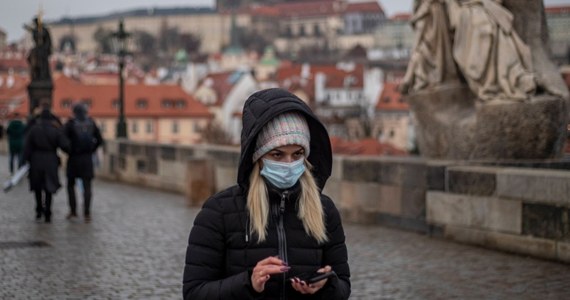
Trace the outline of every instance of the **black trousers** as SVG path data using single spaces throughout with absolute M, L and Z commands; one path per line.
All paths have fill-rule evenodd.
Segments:
M 23 166 L 24 163 L 23 158 L 23 152 L 21 151 L 19 152 L 10 152 L 9 157 L 9 165 L 10 173 L 13 174 L 14 172 L 14 165 L 16 159 L 17 161 L 17 168 L 16 170 Z
M 52 194 L 44 190 L 39 189 L 35 190 L 34 189 L 36 204 L 36 217 L 39 218 L 43 215 L 44 215 L 46 220 L 50 220 L 52 212 L 51 213 Z M 42 198 L 42 194 L 46 195 Z
M 83 180 L 82 181 L 83 188 L 84 210 L 84 215 L 89 216 L 90 214 L 90 210 L 92 194 L 91 185 L 91 178 L 79 178 Z M 67 188 L 69 204 L 70 209 L 70 213 L 76 215 L 77 213 L 77 204 L 75 190 L 76 177 L 68 177 Z

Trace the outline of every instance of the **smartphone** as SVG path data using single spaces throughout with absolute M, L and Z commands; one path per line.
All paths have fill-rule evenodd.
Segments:
M 296 277 L 303 281 L 304 281 L 308 284 L 316 283 L 317 282 L 330 277 L 332 276 L 336 276 L 336 272 L 332 271 L 324 273 L 319 273 L 315 271 L 316 272 L 308 273 L 304 273 L 300 274 Z

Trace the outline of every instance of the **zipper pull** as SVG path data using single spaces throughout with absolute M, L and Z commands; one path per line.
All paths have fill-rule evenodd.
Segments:
M 245 242 L 248 243 L 249 241 L 249 216 L 245 216 L 247 217 L 246 221 L 245 236 Z
M 288 191 L 284 191 L 282 194 L 281 198 L 280 207 L 280 213 L 283 214 L 284 214 L 285 210 L 285 200 L 288 196 Z

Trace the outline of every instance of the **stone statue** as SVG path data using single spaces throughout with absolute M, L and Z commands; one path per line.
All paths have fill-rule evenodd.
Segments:
M 24 24 L 24 28 L 31 33 L 35 44 L 34 48 L 30 52 L 27 59 L 30 66 L 30 73 L 32 81 L 51 81 L 51 75 L 49 63 L 49 57 L 52 52 L 52 44 L 50 34 L 48 30 L 41 21 L 41 19 L 36 17 L 33 21 L 34 28 Z
M 416 33 L 414 47 L 407 70 L 402 83 L 399 88 L 405 94 L 431 87 L 437 86 L 445 82 L 457 80 L 457 70 L 452 55 L 451 32 L 446 13 L 445 0 L 416 0 L 414 3 L 414 11 L 411 23 Z
M 533 73 L 531 53 L 529 48 L 521 39 L 513 27 L 513 14 L 502 6 L 500 0 L 447 0 L 448 15 L 451 28 L 454 32 L 453 45 L 453 57 L 470 88 L 482 101 L 501 100 L 516 100 L 520 101 L 529 100 L 536 90 L 536 81 Z
M 557 158 L 562 155 L 567 133 L 567 126 L 569 118 L 570 94 L 555 66 L 549 58 L 548 39 L 543 0 L 417 0 L 412 21 L 417 34 L 416 42 L 401 89 L 413 112 L 420 154 L 424 157 L 446 159 L 495 161 L 500 160 Z

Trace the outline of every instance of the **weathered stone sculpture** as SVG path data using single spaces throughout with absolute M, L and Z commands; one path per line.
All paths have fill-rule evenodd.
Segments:
M 37 80 L 51 80 L 51 75 L 49 65 L 49 56 L 51 55 L 52 49 L 51 37 L 48 30 L 41 22 L 39 18 L 34 18 L 34 28 L 26 25 L 25 27 L 32 35 L 35 45 L 28 55 L 28 62 L 30 66 L 30 74 L 32 78 L 32 81 Z
M 418 91 L 427 88 L 436 86 L 445 82 L 458 81 L 457 69 L 452 56 L 451 33 L 446 15 L 445 0 L 429 0 L 425 1 L 416 1 L 413 16 L 410 23 L 416 32 L 416 36 L 414 44 L 414 50 L 411 56 L 408 69 L 402 83 L 401 88 L 404 92 Z
M 41 103 L 45 103 L 51 105 L 52 99 L 53 84 L 50 70 L 49 57 L 52 52 L 52 43 L 49 31 L 42 23 L 39 15 L 38 17 L 33 19 L 33 28 L 28 25 L 24 25 L 24 28 L 32 34 L 32 37 L 35 44 L 31 50 L 27 58 L 30 68 L 30 74 L 31 80 L 28 86 L 28 92 L 30 100 L 30 115 L 34 108 L 38 107 Z
M 534 94 L 536 86 L 535 79 L 532 73 L 532 60 L 530 50 L 513 29 L 513 15 L 500 4 L 492 0 L 486 0 L 468 1 L 460 4 L 454 0 L 448 2 L 448 9 L 451 26 L 455 33 L 453 43 L 453 57 L 472 91 L 477 95 L 480 100 L 487 101 L 502 98 L 522 101 L 527 100 Z
M 564 146 L 568 116 L 568 91 L 556 69 L 549 59 L 547 47 L 547 31 L 542 0 L 517 1 L 513 0 L 498 1 L 494 0 L 425 0 L 417 2 L 414 18 L 422 6 L 443 6 L 446 13 L 438 24 L 445 24 L 445 29 L 450 30 L 449 39 L 453 59 L 458 71 L 447 71 L 450 76 L 440 76 L 441 80 L 427 84 L 417 80 L 418 65 L 412 57 L 402 87 L 416 119 L 418 142 L 422 155 L 433 158 L 460 159 L 537 159 L 559 157 Z M 413 55 L 423 55 L 422 60 L 440 62 L 440 56 L 430 56 L 438 51 L 427 52 L 420 50 L 421 45 L 417 42 Z M 437 43 L 446 50 L 444 43 Z M 424 31 L 418 31 L 419 37 Z

